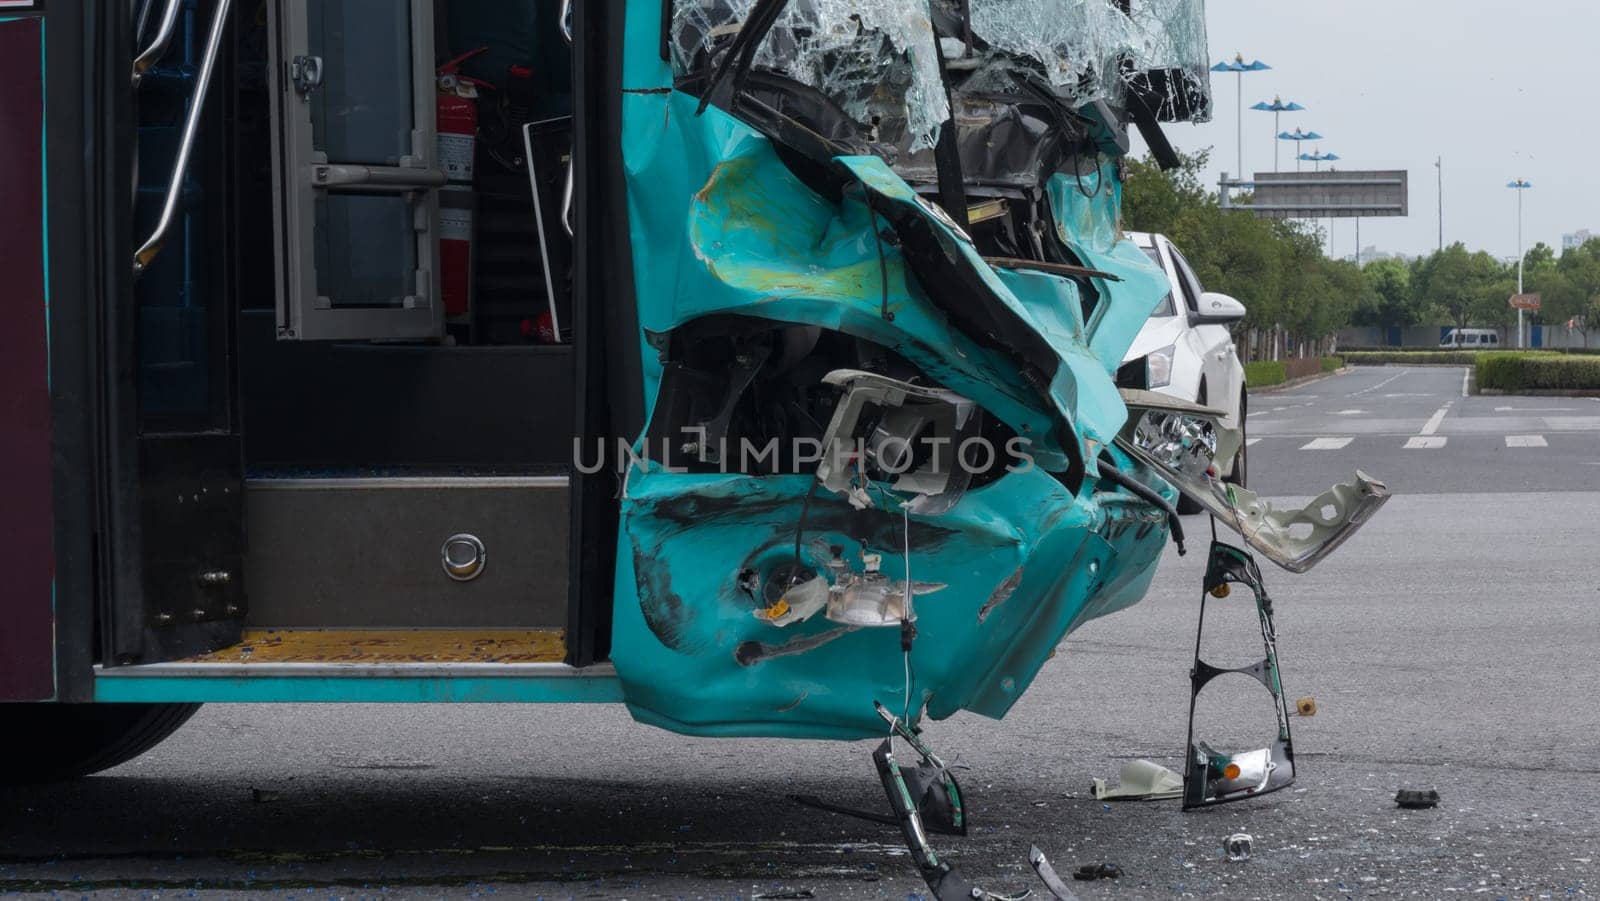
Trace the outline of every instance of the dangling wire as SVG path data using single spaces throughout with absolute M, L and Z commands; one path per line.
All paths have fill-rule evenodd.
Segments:
M 901 631 L 905 678 L 903 709 L 903 719 L 907 729 L 911 729 L 912 723 L 909 713 L 911 705 L 913 682 L 913 670 L 911 658 L 911 649 L 915 636 L 915 627 L 912 621 L 914 615 L 913 606 L 914 589 L 911 575 L 909 519 L 909 502 L 901 504 L 904 530 L 904 556 L 905 576 Z
M 801 548 L 804 529 L 810 505 L 820 480 L 813 477 L 809 488 L 804 498 L 797 523 L 795 535 L 793 563 L 787 588 L 792 588 L 798 582 L 801 569 Z

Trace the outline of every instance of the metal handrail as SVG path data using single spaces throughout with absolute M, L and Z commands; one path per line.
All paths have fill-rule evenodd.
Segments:
M 168 0 L 160 21 L 157 33 L 148 46 L 136 56 L 133 62 L 132 83 L 136 88 L 145 73 L 165 54 L 175 32 L 179 9 L 182 0 Z
M 175 218 L 183 182 L 189 163 L 198 129 L 199 122 L 213 73 L 232 0 L 218 0 L 217 9 L 212 22 L 183 131 L 160 219 L 150 236 L 137 250 L 134 257 L 134 275 L 140 275 L 160 251 Z
M 575 156 L 569 158 L 563 189 L 560 218 L 562 226 L 569 236 L 575 236 L 575 227 L 572 220 Z M 563 0 L 558 15 L 558 24 L 569 46 L 574 41 L 572 24 L 572 0 Z

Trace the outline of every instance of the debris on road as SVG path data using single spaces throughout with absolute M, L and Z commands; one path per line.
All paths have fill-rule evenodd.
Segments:
M 1092 881 L 1106 879 L 1115 879 L 1120 878 L 1122 872 L 1119 866 L 1113 863 L 1099 863 L 1080 866 L 1073 874 L 1074 879 L 1080 881 Z
M 257 788 L 251 787 L 251 798 L 254 803 L 266 803 L 278 801 L 282 797 L 281 792 L 273 790 Z
M 1076 901 L 1076 896 L 1060 878 L 1041 850 L 1036 846 L 1031 846 L 1029 854 L 1029 863 L 1054 897 L 1059 901 Z
M 1401 809 L 1430 809 L 1436 807 L 1441 799 L 1437 790 L 1431 789 L 1427 790 L 1399 789 L 1394 800 Z
M 1108 788 L 1104 779 L 1096 778 L 1092 780 L 1093 797 L 1097 800 L 1160 800 L 1175 799 L 1182 796 L 1183 780 L 1181 774 L 1148 760 L 1141 759 L 1125 762 L 1119 773 L 1119 784 L 1114 788 Z
M 1224 848 L 1228 861 L 1245 861 L 1251 858 L 1253 837 L 1247 833 L 1236 833 L 1227 837 L 1224 843 Z
M 1317 704 L 1315 698 L 1310 696 L 1301 698 L 1296 701 L 1296 711 L 1299 716 L 1304 717 L 1314 716 L 1317 711 Z

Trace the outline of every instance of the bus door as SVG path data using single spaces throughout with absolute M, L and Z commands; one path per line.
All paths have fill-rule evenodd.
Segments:
M 147 15 L 134 18 L 127 3 L 104 7 L 116 34 L 127 35 L 132 61 L 131 116 L 138 140 L 107 151 L 119 180 L 133 173 L 132 212 L 126 255 L 116 253 L 114 279 L 132 290 L 109 293 L 102 359 L 106 387 L 105 504 L 109 522 L 101 547 L 103 569 L 101 659 L 108 666 L 178 658 L 237 640 L 244 617 L 243 566 L 242 444 L 233 374 L 232 271 L 225 124 L 231 117 L 229 90 L 225 89 L 230 2 L 170 3 L 152 1 Z M 111 111 L 119 119 L 129 106 Z

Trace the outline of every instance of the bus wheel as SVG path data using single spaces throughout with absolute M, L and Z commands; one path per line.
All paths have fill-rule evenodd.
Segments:
M 200 704 L 157 704 L 115 703 L 81 704 L 39 703 L 32 704 L 0 703 L 0 723 L 10 738 L 6 752 L 8 766 L 0 772 L 0 784 L 26 784 L 72 779 L 116 766 L 147 751 L 176 731 L 199 709 Z

